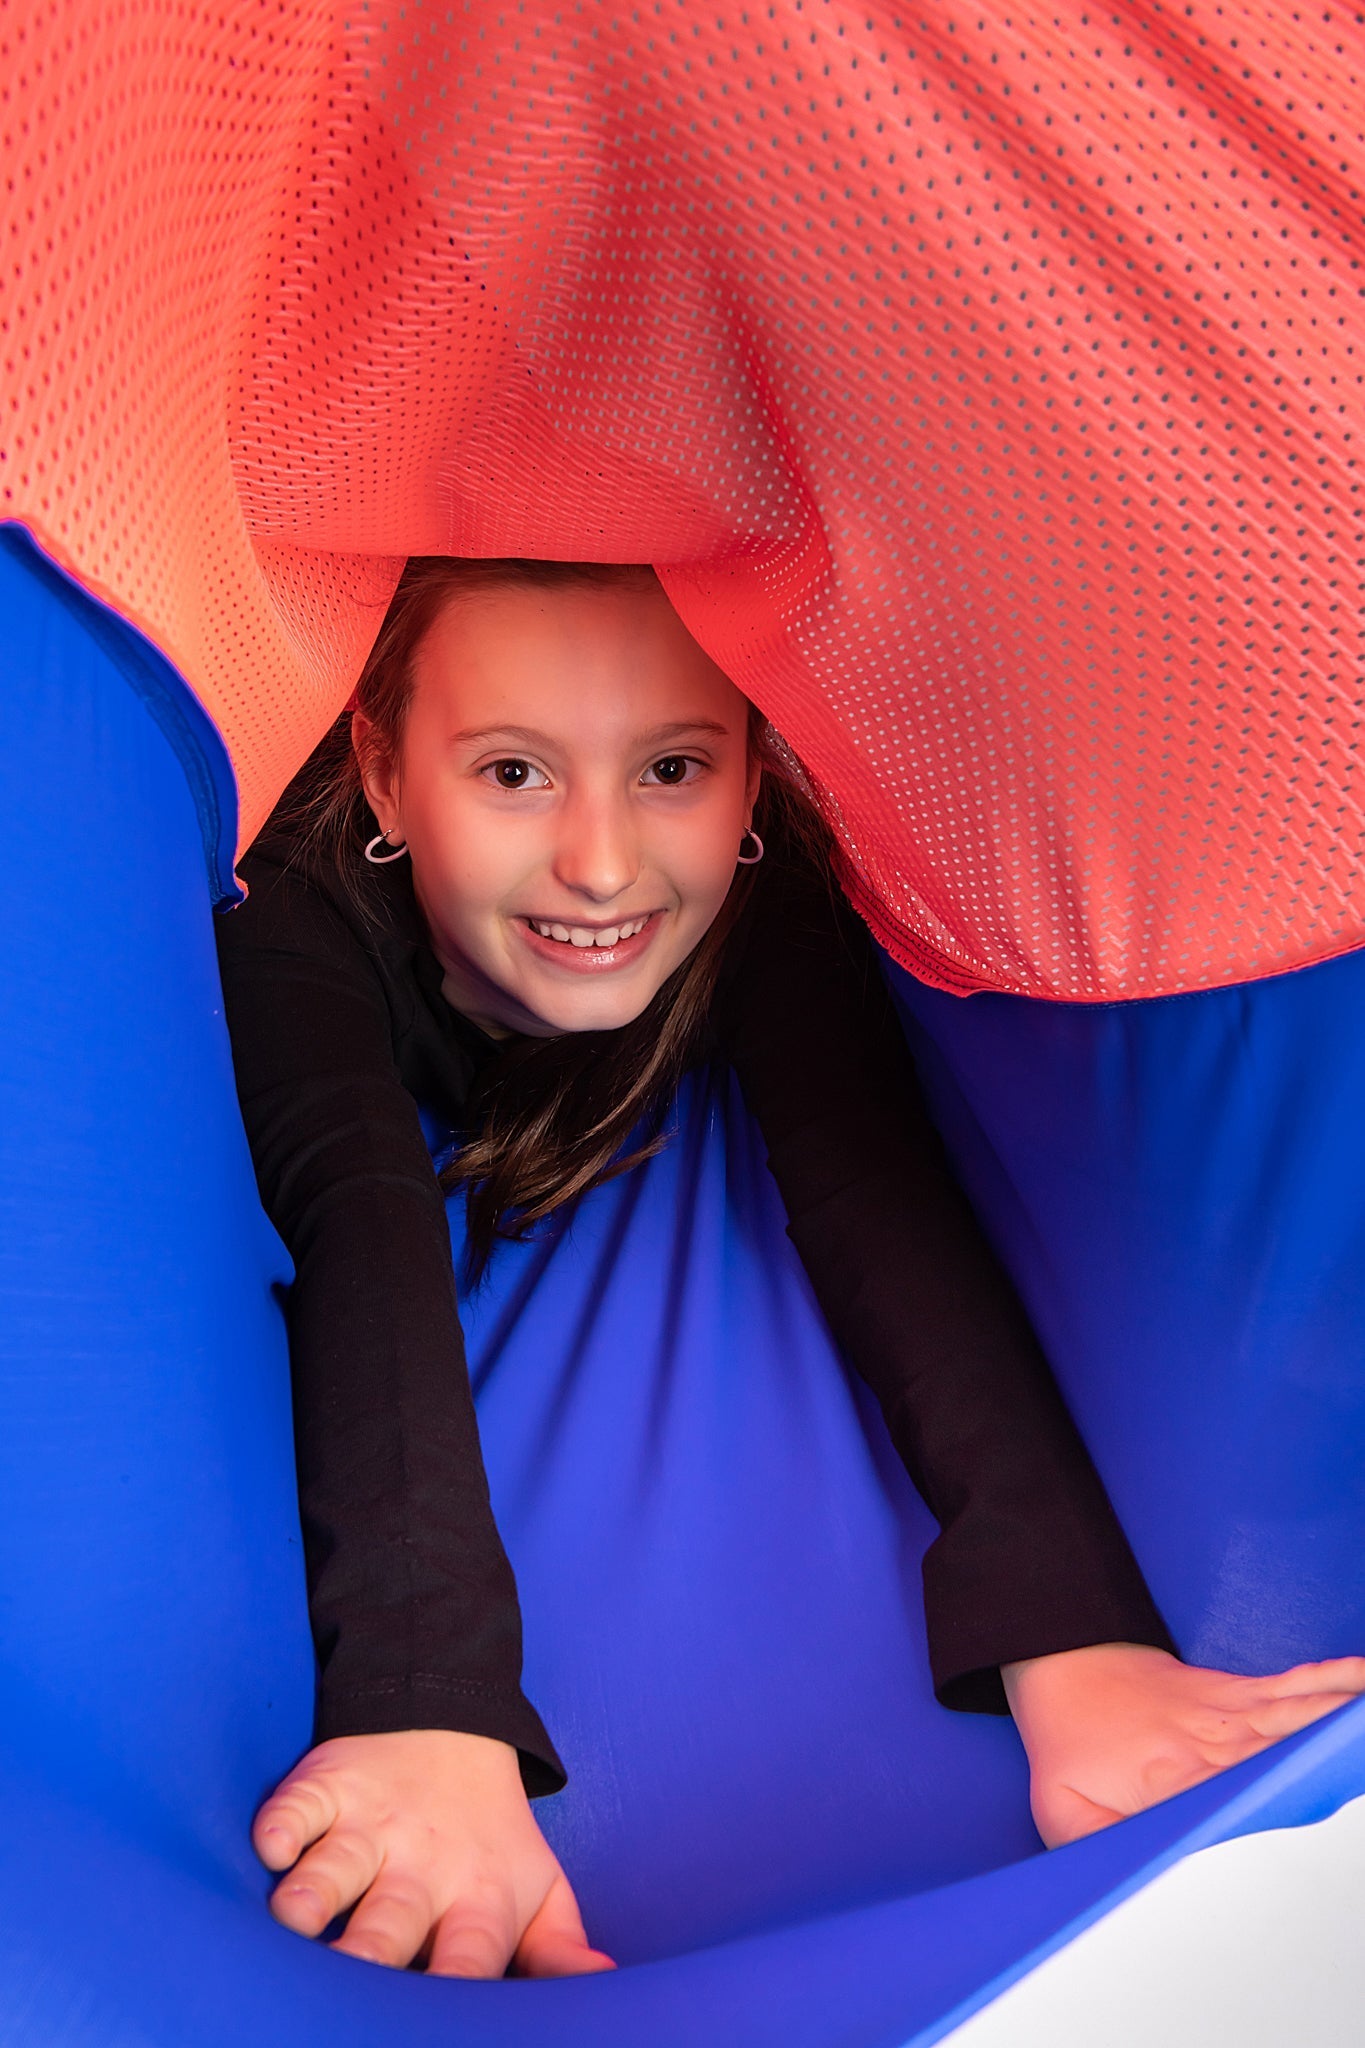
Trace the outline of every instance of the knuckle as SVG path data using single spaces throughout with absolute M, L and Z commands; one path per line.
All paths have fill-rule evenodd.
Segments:
M 495 1930 L 511 1925 L 516 1915 L 515 1897 L 509 1885 L 492 1876 L 475 1875 L 462 1886 L 456 1908 L 465 1923 Z
M 399 1875 L 387 1876 L 373 1888 L 366 1901 L 366 1923 L 378 1917 L 406 1922 L 420 1918 L 429 1926 L 432 1916 L 431 1901 L 425 1887 L 416 1881 Z
M 263 1816 L 268 1815 L 273 1819 L 292 1820 L 306 1827 L 313 1825 L 323 1814 L 325 1803 L 320 1789 L 310 1778 L 286 1782 L 261 1811 Z
M 353 1901 L 363 1888 L 369 1874 L 359 1860 L 335 1849 L 329 1838 L 322 1847 L 314 1851 L 296 1865 L 290 1882 L 297 1881 L 302 1889 L 313 1891 L 326 1898 L 333 1912 Z
M 360 1866 L 367 1866 L 375 1862 L 375 1853 L 368 1836 L 355 1828 L 334 1824 L 313 1853 L 327 1868 L 348 1871 Z
M 1137 1774 L 1137 1782 L 1143 1806 L 1162 1801 L 1207 1774 L 1211 1767 L 1206 1756 L 1196 1756 L 1186 1751 L 1162 1750 L 1146 1758 Z
M 301 1865 L 277 1888 L 276 1897 L 293 1910 L 306 1912 L 315 1906 L 330 1919 L 342 1906 L 341 1888 L 334 1874 L 325 1868 L 310 1867 L 306 1869 Z
M 509 1891 L 495 1882 L 475 1882 L 463 1887 L 441 1917 L 442 1940 L 447 1944 L 509 1951 L 519 1929 L 514 1901 Z
M 459 1935 L 444 1938 L 434 1949 L 429 1974 L 459 1977 L 495 1977 L 503 1975 L 510 1957 L 510 1948 L 505 1945 L 461 1931 Z
M 351 1955 L 361 1960 L 398 1966 L 409 1960 L 418 1947 L 419 1935 L 395 1922 L 367 1920 L 361 1926 L 352 1922 L 331 1946 L 339 1952 Z

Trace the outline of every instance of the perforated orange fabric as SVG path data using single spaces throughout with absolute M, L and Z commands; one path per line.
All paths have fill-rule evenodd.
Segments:
M 1358 943 L 1362 934 L 1360 377 L 1364 29 L 1348 10 L 1254 4 L 860 7 L 832 0 L 492 3 L 488 0 L 5 0 L 0 65 L 5 155 L 3 508 L 167 649 L 220 724 L 238 765 L 246 835 L 348 694 L 405 555 L 414 551 L 653 560 L 695 635 L 770 714 L 828 796 L 872 922 L 898 958 L 940 985 L 1091 999 L 1207 986 L 1290 967 Z

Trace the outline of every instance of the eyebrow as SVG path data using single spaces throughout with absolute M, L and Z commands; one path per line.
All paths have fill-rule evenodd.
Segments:
M 534 747 L 541 747 L 554 744 L 551 736 L 537 730 L 511 725 L 499 725 L 490 727 L 460 730 L 451 735 L 451 744 L 472 744 L 506 740 Z M 678 721 L 657 727 L 639 736 L 638 745 L 649 747 L 698 736 L 730 737 L 730 728 L 719 722 L 707 719 Z

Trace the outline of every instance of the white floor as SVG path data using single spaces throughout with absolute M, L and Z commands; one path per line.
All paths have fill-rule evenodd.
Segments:
M 948 2037 L 951 2048 L 1365 2048 L 1365 1802 L 1362 1797 L 1318 1825 L 1246 1837 L 1201 1852 L 1166 1873 Z

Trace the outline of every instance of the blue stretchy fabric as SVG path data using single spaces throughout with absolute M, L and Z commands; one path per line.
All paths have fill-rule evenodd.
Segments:
M 629 1965 L 614 1977 L 548 1985 L 439 1983 L 344 1962 L 275 1928 L 245 1832 L 254 1803 L 308 1742 L 312 1678 L 293 1494 L 280 1290 L 288 1264 L 260 1212 L 235 1101 L 211 946 L 227 764 L 186 697 L 173 718 L 129 678 L 130 660 L 175 694 L 169 670 L 11 533 L 0 547 L 12 872 L 2 905 L 6 1058 L 0 1071 L 0 1652 L 5 1834 L 0 1849 L 0 2014 L 9 2040 L 51 2048 L 286 2040 L 316 2048 L 440 2044 L 899 2048 L 929 2040 L 1177 1854 L 1246 1829 L 1313 1820 L 1365 1787 L 1365 1712 L 1354 1708 L 1222 1780 L 1064 1853 L 1040 1855 L 1026 1820 L 1024 1767 L 1008 1725 L 939 1710 L 927 1685 L 915 1573 L 930 1526 L 812 1308 L 751 1128 L 730 1090 L 697 1080 L 680 1097 L 677 1140 L 659 1159 L 497 1261 L 466 1317 L 495 1503 L 523 1588 L 530 1685 L 564 1748 L 572 1785 L 540 1810 L 600 1938 Z M 1365 1631 L 1359 1125 L 1365 1058 L 1350 1027 L 1365 965 L 1358 956 L 1277 983 L 1139 1008 L 1081 1012 L 901 988 L 936 1103 L 965 1175 L 1027 1294 L 1154 1586 L 1188 1652 L 1253 1665 L 1360 1647 Z

